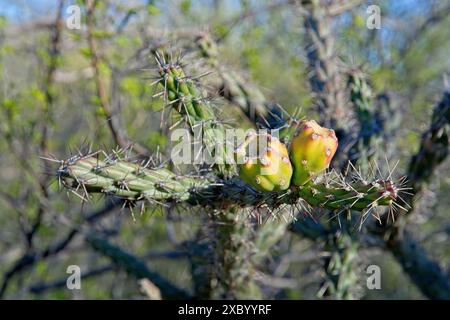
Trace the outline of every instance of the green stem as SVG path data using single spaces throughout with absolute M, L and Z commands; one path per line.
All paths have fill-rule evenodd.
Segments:
M 138 164 L 124 160 L 101 160 L 97 157 L 90 156 L 69 159 L 63 163 L 58 172 L 60 180 L 65 186 L 84 195 L 88 199 L 90 193 L 100 193 L 117 196 L 131 201 L 144 200 L 163 202 L 187 202 L 191 204 L 221 208 L 257 206 L 265 205 L 274 208 L 284 204 L 296 204 L 301 198 L 313 207 L 335 210 L 343 210 L 350 209 L 358 211 L 363 211 L 380 206 L 390 206 L 396 198 L 397 193 L 395 185 L 389 180 L 380 180 L 372 182 L 347 182 L 341 179 L 330 179 L 330 173 L 325 181 L 310 182 L 304 186 L 298 187 L 293 186 L 285 192 L 276 193 L 270 192 L 258 192 L 236 178 L 228 180 L 214 179 L 203 176 L 179 176 L 164 168 L 145 168 Z

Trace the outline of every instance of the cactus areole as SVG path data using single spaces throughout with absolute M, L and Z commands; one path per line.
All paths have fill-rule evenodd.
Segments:
M 294 169 L 292 183 L 297 186 L 302 186 L 328 168 L 331 161 L 337 149 L 338 143 L 334 130 L 322 127 L 313 120 L 308 121 L 303 121 L 296 132 L 291 144 L 290 156 Z
M 285 145 L 276 138 L 268 134 L 258 134 L 254 133 L 247 137 L 243 144 L 237 148 L 236 153 L 239 165 L 239 174 L 242 180 L 257 190 L 262 191 L 281 191 L 289 188 L 293 170 L 289 157 L 288 151 Z

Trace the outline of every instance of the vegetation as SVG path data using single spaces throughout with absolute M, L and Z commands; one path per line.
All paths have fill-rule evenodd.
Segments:
M 3 88 L 0 92 L 0 176 L 3 187 L 0 193 L 0 297 L 27 299 L 117 298 L 182 299 L 370 299 L 375 298 L 450 299 L 448 236 L 449 206 L 445 193 L 449 190 L 448 167 L 450 116 L 450 93 L 446 77 L 449 70 L 449 6 L 439 1 L 379 1 L 382 29 L 367 29 L 366 1 L 136 1 L 132 2 L 87 0 L 74 2 L 59 0 L 55 6 L 41 2 L 48 16 L 36 5 L 9 4 L 0 15 L 0 69 Z M 81 289 L 68 290 L 66 269 L 73 264 L 81 268 Z M 381 268 L 381 290 L 370 290 L 366 284 L 370 264 Z M 81 8 L 81 28 L 70 29 L 67 24 L 69 4 Z M 194 151 L 188 163 L 175 162 L 173 157 L 180 141 L 188 142 L 186 151 Z M 231 129 L 250 130 L 236 149 L 224 139 Z M 265 140 L 268 144 L 260 157 L 248 157 L 248 148 Z M 186 135 L 174 137 L 178 129 L 185 129 Z

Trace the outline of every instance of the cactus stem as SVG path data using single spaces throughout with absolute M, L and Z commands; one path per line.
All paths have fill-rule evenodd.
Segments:
M 251 188 L 240 180 L 233 179 L 229 180 L 197 176 L 183 176 L 177 175 L 160 166 L 150 168 L 151 161 L 136 163 L 121 157 L 121 153 L 106 155 L 101 159 L 102 153 L 98 152 L 84 156 L 75 156 L 63 161 L 59 161 L 58 179 L 60 183 L 84 202 L 91 200 L 91 193 L 101 193 L 122 198 L 132 205 L 138 201 L 146 201 L 162 205 L 184 202 L 194 205 L 222 208 L 235 206 L 240 207 L 264 207 L 275 209 L 288 205 L 296 206 L 300 205 L 327 209 L 337 212 L 345 210 L 360 211 L 364 215 L 369 214 L 379 206 L 389 206 L 389 214 L 393 214 L 400 209 L 405 210 L 404 205 L 397 202 L 401 201 L 401 193 L 410 189 L 399 183 L 399 187 L 390 180 L 379 179 L 369 182 L 353 178 L 349 181 L 348 176 L 352 177 L 352 172 L 347 173 L 347 177 L 332 171 L 318 177 L 302 186 L 293 186 L 282 192 L 259 192 Z M 281 177 L 273 183 L 281 186 L 288 185 L 288 181 Z M 258 174 L 255 178 L 255 183 L 262 184 L 262 178 Z

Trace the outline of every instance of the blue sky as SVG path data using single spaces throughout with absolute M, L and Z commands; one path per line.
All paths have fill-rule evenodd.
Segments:
M 0 0 L 0 16 L 6 16 L 10 21 L 21 22 L 42 16 L 46 16 L 53 13 L 58 2 L 57 0 Z M 393 1 L 388 1 L 390 9 L 394 12 L 414 12 L 421 11 L 431 3 L 431 0 L 397 0 Z M 206 0 L 192 0 L 193 4 L 197 4 L 201 6 L 209 2 Z M 233 8 L 238 2 L 235 0 L 227 0 L 223 1 Z M 386 1 L 380 0 L 369 1 L 373 4 L 381 3 Z M 66 0 L 67 5 L 73 4 L 76 0 Z M 140 2 L 138 1 L 146 2 L 146 0 L 132 0 L 135 2 Z M 160 1 L 165 2 L 161 0 L 156 0 L 156 3 Z M 122 1 L 127 2 L 126 0 L 117 0 Z M 258 3 L 258 1 L 253 1 L 254 3 Z
M 57 1 L 55 0 L 0 0 L 0 15 L 4 16 L 8 18 L 8 20 L 19 22 L 26 21 L 35 17 L 40 16 L 44 16 L 50 14 L 54 9 L 56 5 Z

